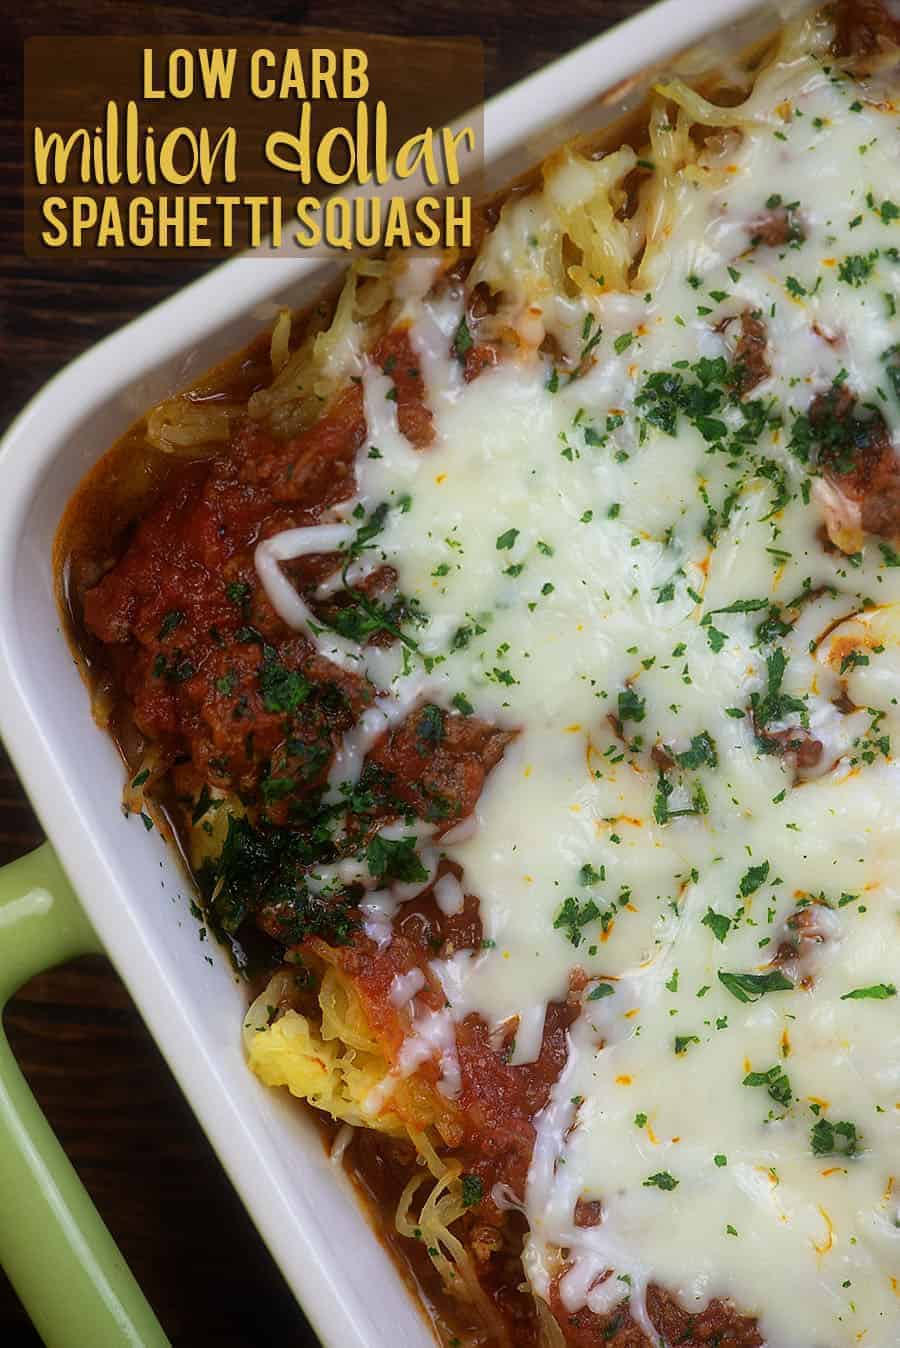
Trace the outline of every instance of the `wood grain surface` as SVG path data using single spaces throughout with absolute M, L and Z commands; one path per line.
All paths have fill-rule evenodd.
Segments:
M 114 971 L 104 959 L 90 958 L 32 980 L 9 1006 L 5 1023 L 14 1050 L 43 1108 L 177 1348 L 288 1348 L 317 1342 L 245 1213 Z M 474 35 L 485 43 L 487 94 L 494 93 L 645 5 L 640 0 L 491 0 L 490 4 L 461 5 L 452 0 L 416 0 L 277 3 L 272 0 L 170 0 L 152 5 L 117 0 L 30 0 L 7 10 L 6 65 L 0 101 L 0 428 L 65 362 L 204 271 L 204 263 L 165 262 L 39 263 L 24 258 L 21 230 L 22 138 L 21 121 L 21 42 L 34 35 L 197 34 L 292 34 L 303 24 L 408 36 Z M 0 865 L 27 851 L 42 839 L 42 831 L 0 746 Z M 0 1344 L 7 1348 L 31 1348 L 40 1341 L 0 1271 Z

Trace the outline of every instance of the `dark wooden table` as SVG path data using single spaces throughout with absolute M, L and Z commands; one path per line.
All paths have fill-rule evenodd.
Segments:
M 180 1348 L 259 1348 L 316 1343 L 288 1289 L 236 1197 L 113 969 L 100 958 L 85 960 L 35 979 L 11 1002 L 5 1022 L 14 1050 L 47 1115 L 173 1341 Z M 645 5 L 643 0 L 500 0 L 466 6 L 447 0 L 344 1 L 339 7 L 322 0 L 170 0 L 154 5 L 114 0 L 31 0 L 8 11 L 21 40 L 33 35 L 197 34 L 290 33 L 302 24 L 412 36 L 471 35 L 485 42 L 487 94 L 495 92 Z M 9 67 L 0 88 L 0 274 L 4 288 L 0 316 L 0 427 L 60 367 L 103 336 L 201 273 L 204 263 L 130 261 L 48 266 L 24 259 L 21 234 L 21 52 L 12 42 L 6 48 Z M 27 851 L 42 839 L 41 829 L 0 746 L 0 865 Z M 0 1342 L 6 1348 L 30 1348 L 40 1342 L 0 1271 Z

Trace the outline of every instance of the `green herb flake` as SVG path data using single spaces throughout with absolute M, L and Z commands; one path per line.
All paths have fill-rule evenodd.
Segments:
M 719 981 L 736 999 L 744 1003 L 756 1002 L 762 995 L 771 992 L 794 990 L 794 984 L 782 973 L 776 970 L 763 974 L 744 974 L 719 970 L 718 975 Z
M 702 924 L 708 927 L 719 942 L 724 943 L 732 924 L 732 919 L 725 915 L 716 912 L 709 906 L 706 913 L 702 920 Z
M 479 1176 L 472 1174 L 462 1174 L 461 1178 L 462 1200 L 464 1208 L 468 1208 L 478 1205 L 483 1199 L 484 1195 L 483 1182 Z
M 692 737 L 689 750 L 674 755 L 679 766 L 687 770 L 694 770 L 704 765 L 714 768 L 718 765 L 718 757 L 714 741 L 707 731 L 703 731 Z
M 249 584 L 242 581 L 232 581 L 226 587 L 226 595 L 229 601 L 239 606 L 245 606 L 250 598 L 251 592 Z
M 371 875 L 376 879 L 395 880 L 402 882 L 427 880 L 428 873 L 415 850 L 417 840 L 414 835 L 394 840 L 376 834 L 369 842 L 366 849 L 366 863 Z
M 649 1176 L 643 1183 L 643 1187 L 656 1187 L 664 1191 L 673 1191 L 680 1182 L 667 1171 L 662 1171 Z
M 739 894 L 745 898 L 750 896 L 758 890 L 766 881 L 770 872 L 770 865 L 767 860 L 757 866 L 751 866 L 742 877 L 739 883 Z
M 581 903 L 573 896 L 569 896 L 564 901 L 553 922 L 554 930 L 564 930 L 572 945 L 577 948 L 584 941 L 583 928 L 601 916 L 601 910 L 592 899 Z
M 792 1103 L 793 1095 L 789 1079 L 780 1066 L 776 1065 L 764 1072 L 750 1072 L 744 1078 L 742 1084 L 748 1087 L 766 1087 L 769 1096 L 782 1107 L 786 1108 Z
M 845 283 L 858 288 L 870 277 L 876 260 L 878 256 L 878 250 L 874 250 L 865 255 L 859 254 L 849 255 L 839 263 L 838 272 L 839 279 Z
M 888 983 L 880 983 L 871 986 L 859 988 L 842 995 L 841 1000 L 861 1000 L 865 999 L 878 1000 L 884 1000 L 895 997 L 897 993 L 896 985 Z
M 810 1142 L 812 1153 L 817 1156 L 837 1155 L 852 1156 L 856 1154 L 860 1141 L 856 1127 L 853 1123 L 845 1121 L 834 1123 L 820 1117 L 811 1129 Z
M 674 1043 L 674 1050 L 676 1055 L 684 1055 L 691 1044 L 700 1043 L 699 1037 L 695 1035 L 688 1035 L 684 1036 L 676 1036 Z
M 463 315 L 455 331 L 453 339 L 453 349 L 457 359 L 464 363 L 467 352 L 473 347 L 473 339 L 465 315 Z
M 641 697 L 631 688 L 627 688 L 618 693 L 618 718 L 623 723 L 630 721 L 638 723 L 643 721 L 646 713 L 645 700 Z
M 265 710 L 275 713 L 289 713 L 295 711 L 309 696 L 312 690 L 312 684 L 298 671 L 290 669 L 280 663 L 274 650 L 267 646 L 264 650 L 264 657 L 258 672 L 260 692 Z
M 158 640 L 163 641 L 176 630 L 185 619 L 185 613 L 181 610 L 176 609 L 168 612 L 164 617 L 158 633 Z

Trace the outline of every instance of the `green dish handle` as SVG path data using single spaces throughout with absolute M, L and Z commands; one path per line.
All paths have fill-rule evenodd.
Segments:
M 111 1236 L 34 1099 L 0 1028 L 0 1261 L 47 1348 L 168 1348 L 169 1343 Z M 100 952 L 101 947 L 49 843 L 0 870 L 0 1014 L 11 996 L 32 976 L 83 954 Z

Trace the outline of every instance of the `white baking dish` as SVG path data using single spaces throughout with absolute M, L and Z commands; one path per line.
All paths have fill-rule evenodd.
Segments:
M 210 962 L 187 908 L 184 876 L 161 838 L 118 809 L 124 771 L 110 739 L 91 720 L 88 696 L 60 629 L 50 552 L 61 513 L 83 474 L 146 406 L 182 387 L 253 335 L 281 303 L 302 307 L 333 272 L 333 263 L 309 260 L 240 258 L 229 262 L 93 348 L 54 378 L 13 424 L 0 447 L 0 733 L 84 908 L 265 1240 L 328 1348 L 426 1348 L 431 1334 L 362 1213 L 346 1178 L 325 1158 L 319 1134 L 295 1102 L 260 1085 L 245 1068 L 239 1038 L 246 996 L 221 957 Z M 494 187 L 530 166 L 556 142 L 609 120 L 611 102 L 603 93 L 726 24 L 731 44 L 778 20 L 771 6 L 762 16 L 755 0 L 664 0 L 485 105 L 484 132 L 488 187 Z

